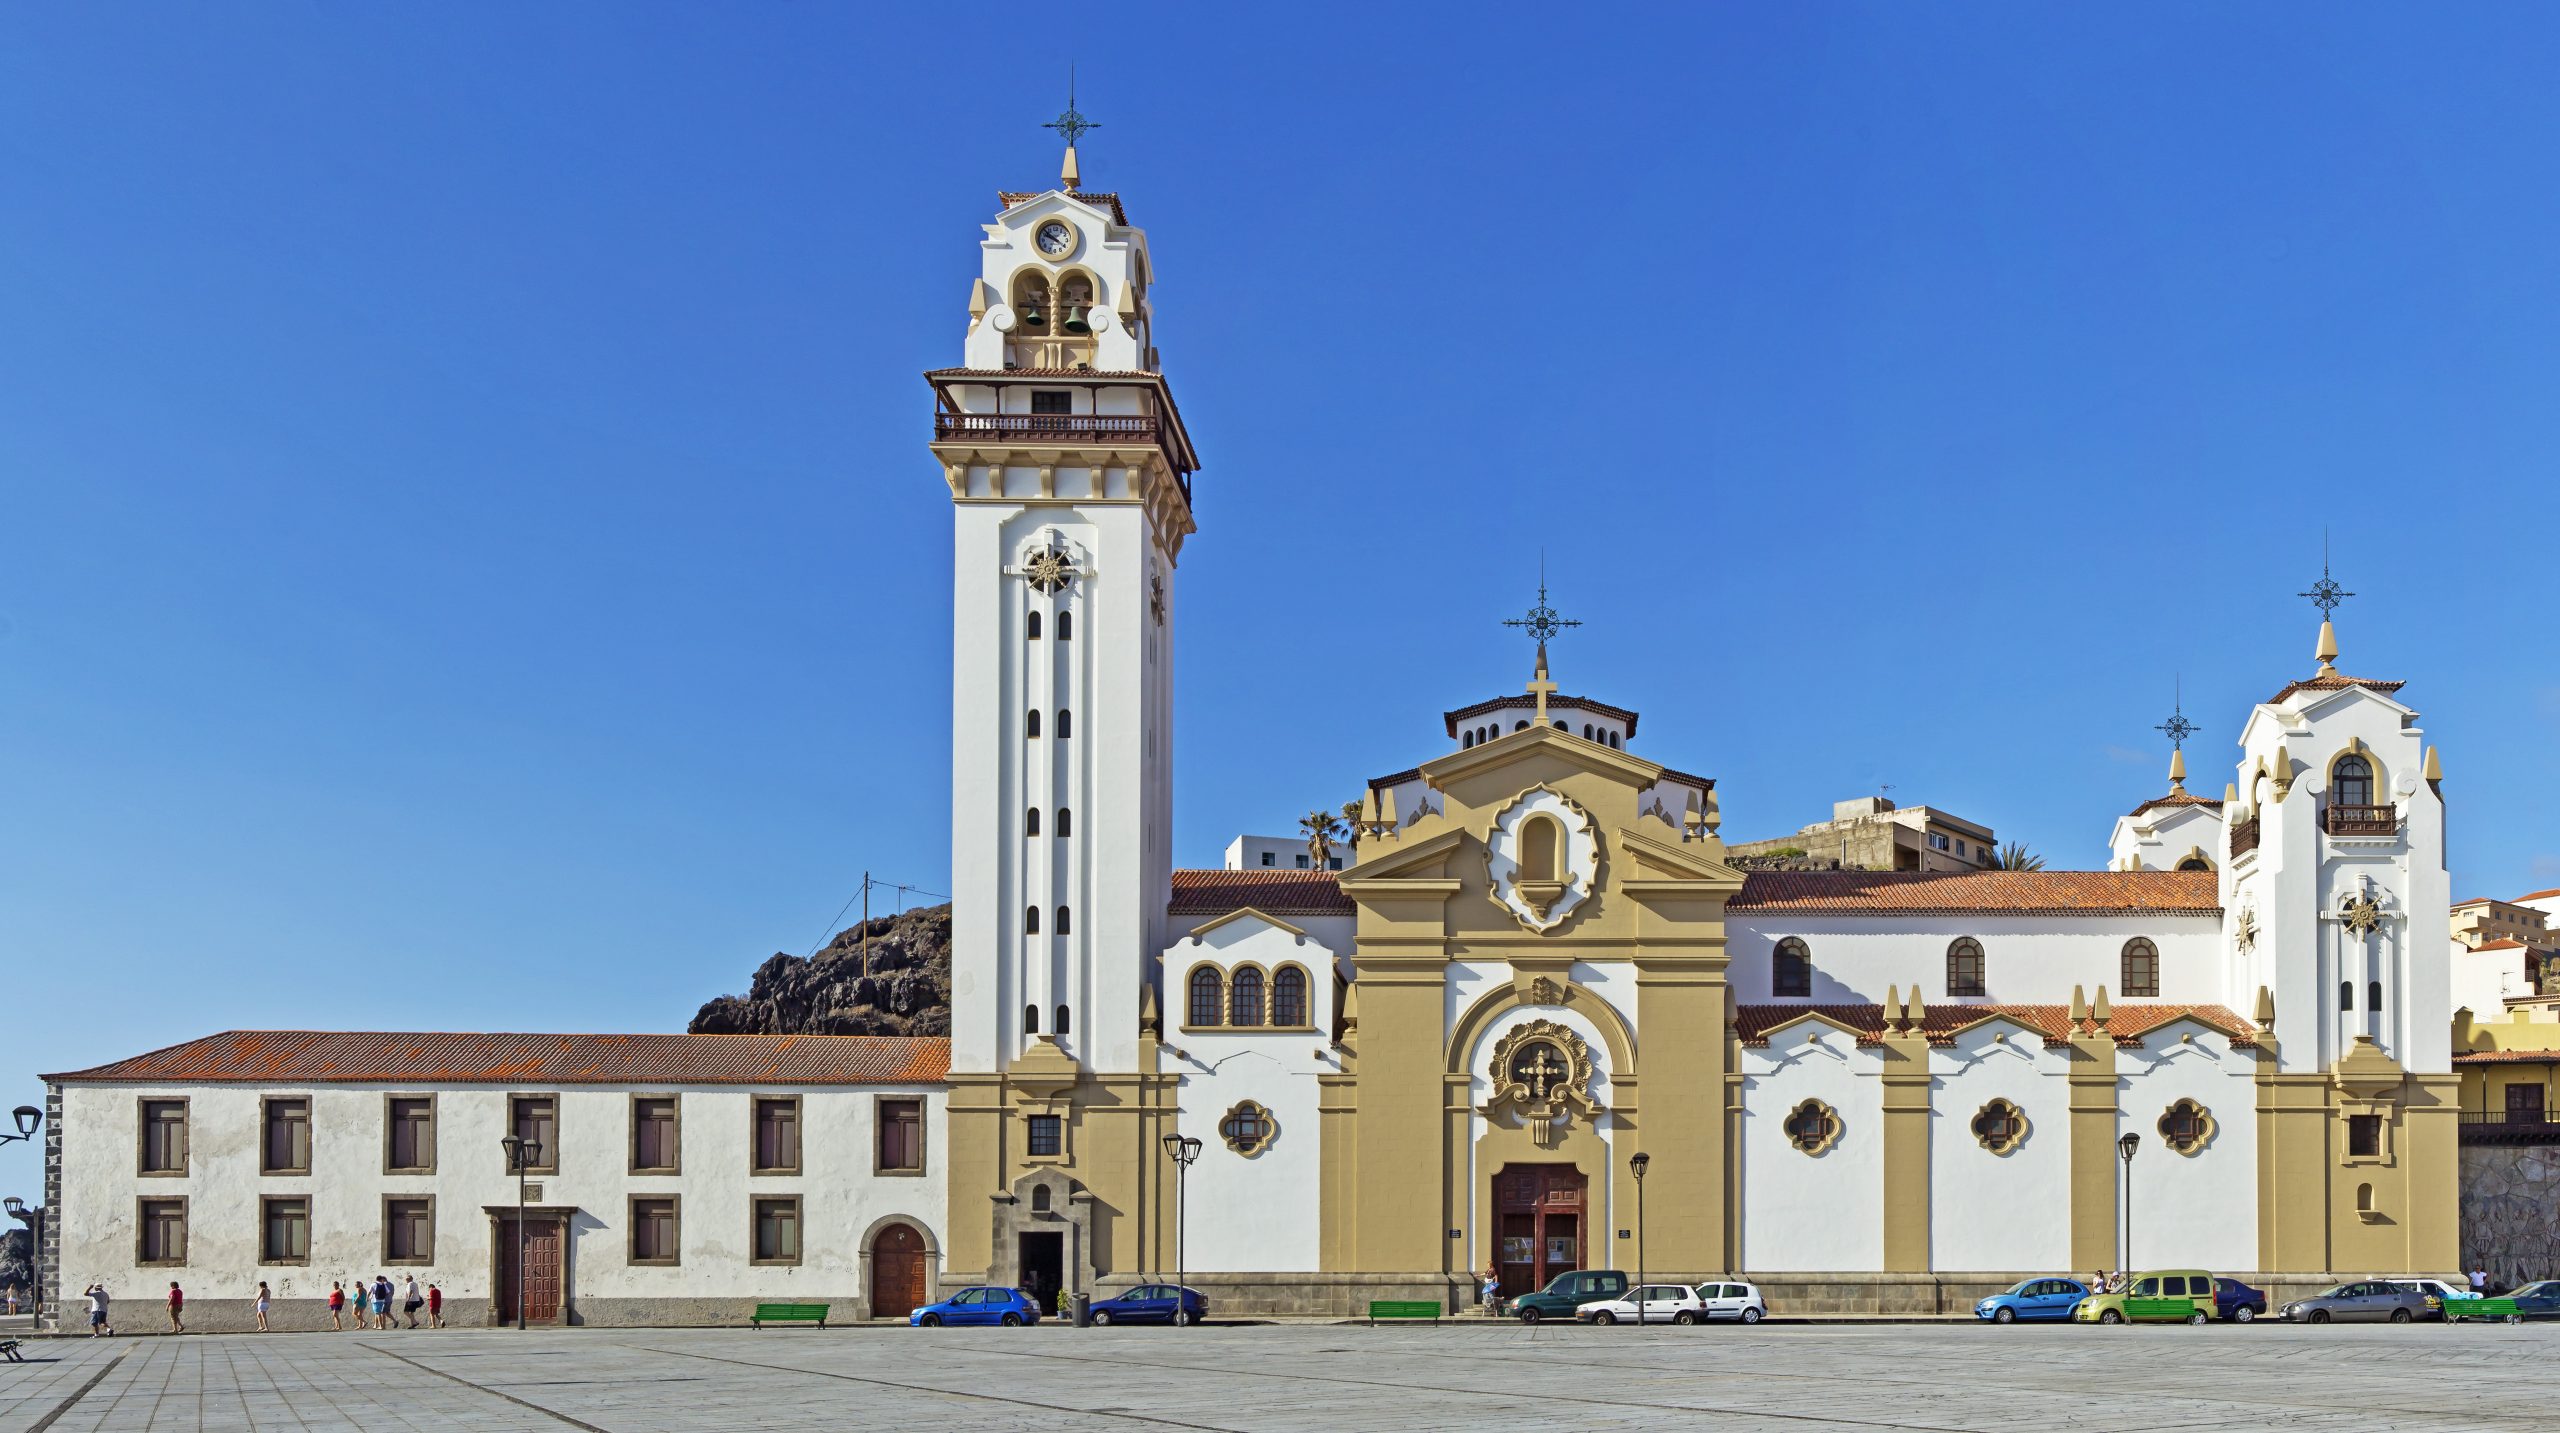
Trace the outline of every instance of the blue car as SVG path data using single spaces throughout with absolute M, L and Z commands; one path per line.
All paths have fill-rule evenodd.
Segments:
M 910 1326 L 925 1327 L 976 1325 L 1024 1326 L 1038 1323 L 1042 1316 L 1036 1304 L 1018 1289 L 990 1286 L 966 1288 L 944 1300 L 914 1309 L 910 1316 Z
M 1197 1290 L 1169 1285 L 1144 1285 L 1132 1289 L 1114 1298 L 1094 1302 L 1090 1311 L 1093 1322 L 1099 1325 L 1146 1322 L 1169 1323 L 1179 1325 L 1197 1324 L 1206 1316 L 1206 1299 Z
M 2263 1291 L 2231 1278 L 2218 1276 L 2214 1280 L 2214 1293 L 2217 1317 L 2223 1321 L 2250 1322 L 2269 1313 L 2268 1297 Z
M 2088 1293 L 2087 1286 L 2074 1279 L 2062 1277 L 2042 1277 L 2023 1281 L 2007 1290 L 1982 1299 L 1974 1309 L 1978 1318 L 2003 1324 L 2024 1320 L 2062 1320 L 2070 1317 L 2074 1308 Z

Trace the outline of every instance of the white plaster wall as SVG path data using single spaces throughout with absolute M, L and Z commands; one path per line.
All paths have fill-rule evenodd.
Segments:
M 2004 1020 L 1960 1033 L 1952 1047 L 1932 1050 L 1933 1100 L 1930 1141 L 1931 1268 L 1943 1271 L 2004 1271 L 2067 1268 L 2070 1255 L 2070 1144 L 2067 1052 L 2047 1049 L 2041 1036 Z M 1982 1148 L 1971 1127 L 1975 1114 L 1993 1098 L 2005 1098 L 2025 1113 L 2029 1129 L 2024 1141 L 2005 1156 Z
M 1749 911 L 1732 912 L 1728 921 L 1729 978 L 1740 1003 L 1770 1003 L 1771 955 L 1778 940 L 1791 935 L 1807 942 L 1814 972 L 1812 1003 L 1881 1003 L 1890 984 L 1907 993 L 1917 985 L 1930 1005 L 1953 1003 L 2069 1003 L 2075 985 L 2093 993 L 2102 984 L 2120 1000 L 2122 946 L 2134 936 L 2149 938 L 2161 953 L 2160 1001 L 2225 1004 L 2246 1016 L 2249 1008 L 2230 993 L 2220 954 L 2220 922 L 2215 916 L 1994 914 L 1945 916 L 1804 914 Z M 1946 993 L 1947 947 L 1959 936 L 1972 936 L 1984 947 L 1987 999 L 1951 1003 Z
M 573 1204 L 572 1298 L 813 1296 L 842 1301 L 861 1293 L 860 1240 L 876 1219 L 895 1213 L 920 1223 L 942 1247 L 946 1199 L 944 1097 L 938 1086 L 499 1088 L 417 1084 L 309 1087 L 236 1085 L 72 1086 L 64 1088 L 63 1285 L 67 1295 L 100 1278 L 120 1300 L 156 1298 L 175 1277 L 193 1298 L 248 1298 L 263 1277 L 278 1299 L 324 1298 L 331 1283 L 379 1273 L 440 1283 L 450 1298 L 487 1298 L 493 1271 L 489 1206 L 513 1206 L 517 1192 L 500 1147 L 510 1093 L 555 1093 L 560 1097 L 560 1173 L 533 1177 L 547 1205 Z M 273 1094 L 313 1099 L 313 1176 L 263 1176 L 257 1171 L 260 1099 Z M 384 1096 L 393 1093 L 436 1096 L 436 1173 L 383 1175 Z M 752 1094 L 802 1096 L 803 1174 L 749 1176 Z M 634 1093 L 680 1095 L 680 1175 L 628 1173 L 629 1097 Z M 166 1096 L 190 1100 L 190 1166 L 182 1178 L 137 1175 L 138 1101 Z M 926 1164 L 922 1175 L 875 1175 L 874 1098 L 914 1094 L 926 1100 Z M 802 1196 L 803 1260 L 797 1267 L 749 1266 L 749 1198 L 766 1193 Z M 678 1194 L 682 1261 L 677 1267 L 632 1267 L 627 1259 L 629 1195 Z M 386 1195 L 429 1195 L 435 1199 L 434 1261 L 388 1269 L 382 1257 L 381 1202 Z M 313 1199 L 310 1264 L 259 1266 L 260 1197 L 295 1194 Z M 137 1199 L 188 1197 L 188 1264 L 176 1269 L 136 1266 Z
M 2525 951 L 2516 949 L 2475 951 L 2457 941 L 2448 941 L 2450 1003 L 2456 1008 L 2469 1008 L 2476 1023 L 2487 1023 L 2503 1018 L 2505 999 L 2530 993 L 2524 972 Z
M 1586 1093 L 1605 1110 L 1613 1100 L 1611 1046 L 1596 1022 L 1581 1012 L 1562 1005 L 1514 1008 L 1491 1021 L 1465 1054 L 1470 1078 L 1466 1094 L 1470 1106 L 1480 1110 L 1492 1097 L 1491 1061 L 1494 1050 L 1512 1029 L 1544 1019 L 1565 1026 L 1581 1037 L 1593 1058 L 1594 1078 Z M 1596 1186 L 1585 1192 L 1589 1203 L 1585 1255 L 1598 1268 L 1614 1257 L 1607 1234 L 1618 1225 L 1612 1189 Z M 1603 1113 L 1594 1126 L 1586 1126 L 1582 1115 L 1574 1115 L 1575 1134 L 1597 1134 L 1606 1149 L 1605 1167 L 1618 1168 L 1618 1133 L 1613 1117 Z M 1466 1155 L 1467 1188 L 1476 1189 L 1486 1172 L 1476 1165 L 1476 1150 L 1489 1129 L 1487 1118 L 1479 1113 L 1470 1116 Z M 1468 1249 L 1492 1248 L 1490 1234 L 1475 1227 L 1476 1213 L 1471 1199 L 1464 1233 Z M 1510 979 L 1506 967 L 1501 978 Z
M 2130 1169 L 2131 1229 L 2129 1268 L 2200 1267 L 2213 1271 L 2254 1269 L 2258 1264 L 2255 1059 L 2245 1052 L 2235 1052 L 2226 1038 L 2197 1022 L 2181 1021 L 2145 1035 L 2142 1049 L 2119 1048 L 2120 1131 L 2138 1133 L 2143 1140 Z M 2181 1097 L 2196 1099 L 2212 1113 L 2217 1127 L 2213 1139 L 2195 1155 L 2181 1156 L 2167 1148 L 2156 1127 L 2163 1112 Z
M 1759 1273 L 1875 1270 L 1883 1265 L 1881 1053 L 1854 1047 L 1852 1036 L 1810 1019 L 1772 1032 L 1769 1048 L 1741 1050 L 1744 1107 L 1739 1151 L 1742 1204 L 1740 1239 L 1743 1269 Z M 1817 1097 L 1838 1112 L 1843 1124 L 1839 1140 L 1821 1156 L 1808 1156 L 1789 1144 L 1781 1125 L 1799 1101 Z

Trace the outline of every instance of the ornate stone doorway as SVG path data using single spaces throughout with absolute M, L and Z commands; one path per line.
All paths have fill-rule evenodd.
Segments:
M 1508 1298 L 1542 1288 L 1555 1274 L 1583 1267 L 1588 1221 L 1586 1176 L 1571 1164 L 1506 1165 L 1494 1178 L 1494 1203 L 1502 1293 Z
M 923 1236 L 911 1225 L 896 1222 L 880 1229 L 871 1248 L 870 1315 L 874 1318 L 903 1318 L 926 1301 L 926 1250 Z

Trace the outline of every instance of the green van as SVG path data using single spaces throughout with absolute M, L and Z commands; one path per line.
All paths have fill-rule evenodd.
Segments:
M 2202 1325 L 2210 1319 L 2215 1306 L 2213 1275 L 2202 1270 L 2165 1270 L 2133 1274 L 2122 1291 L 2088 1296 L 2073 1309 L 2072 1321 L 2115 1325 L 2131 1322 L 2179 1322 Z

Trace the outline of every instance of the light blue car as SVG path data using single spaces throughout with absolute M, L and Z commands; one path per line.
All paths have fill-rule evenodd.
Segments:
M 1992 1322 L 2006 1324 L 2022 1320 L 2063 1320 L 2069 1318 L 2074 1308 L 2089 1292 L 2081 1281 L 2064 1277 L 2042 1277 L 2023 1281 L 2007 1290 L 1982 1299 L 1975 1308 L 1976 1317 Z

